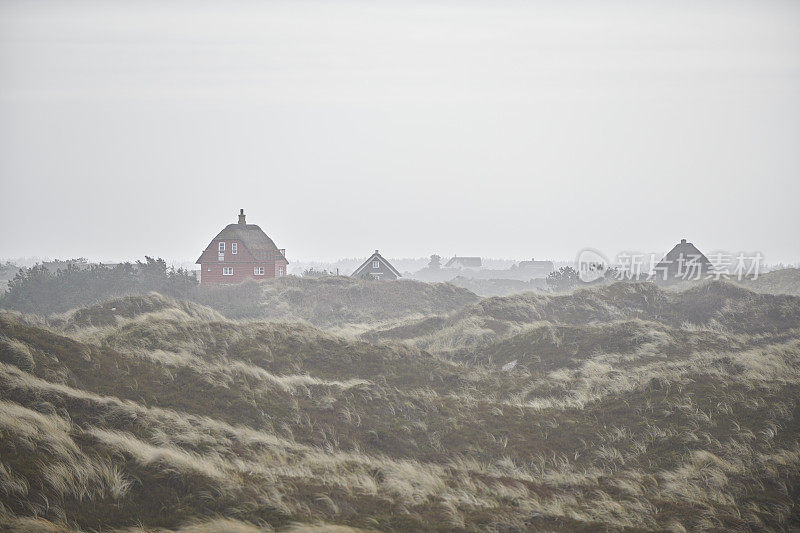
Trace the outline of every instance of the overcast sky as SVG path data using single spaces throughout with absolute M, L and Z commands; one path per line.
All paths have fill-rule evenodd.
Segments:
M 570 259 L 586 246 L 612 255 L 620 250 L 666 251 L 684 236 L 704 250 L 762 251 L 769 262 L 800 261 L 800 1 L 538 2 L 320 2 L 0 1 L 0 257 L 87 257 L 108 261 L 150 256 L 194 260 L 210 239 L 244 207 L 251 223 L 259 224 L 293 260 L 365 256 L 377 247 L 388 257 L 460 254 L 493 257 Z

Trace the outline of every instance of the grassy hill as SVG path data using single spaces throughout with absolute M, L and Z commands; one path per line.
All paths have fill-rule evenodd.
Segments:
M 800 269 L 796 268 L 788 268 L 761 274 L 757 279 L 749 279 L 743 280 L 740 284 L 755 292 L 773 294 L 783 294 L 800 295 Z
M 230 318 L 248 318 L 294 320 L 305 320 L 321 326 L 340 326 L 346 324 L 367 324 L 414 316 L 452 312 L 477 301 L 478 297 L 469 291 L 446 283 L 430 284 L 411 280 L 383 281 L 357 279 L 343 276 L 332 276 L 317 278 L 287 277 L 261 282 L 246 282 L 236 286 L 200 286 L 192 299 L 215 309 Z
M 431 292 L 429 302 L 397 302 L 400 309 L 369 315 L 359 302 L 348 319 L 378 322 L 417 313 L 422 319 L 403 318 L 393 327 L 378 327 L 358 338 L 291 321 L 236 321 L 195 303 L 179 302 L 157 295 L 122 298 L 48 319 L 0 311 L 0 527 L 21 531 L 60 531 L 165 528 L 188 531 L 252 531 L 259 527 L 301 531 L 338 526 L 370 530 L 505 531 L 687 530 L 710 529 L 743 531 L 800 528 L 800 333 L 800 297 L 759 294 L 725 283 L 712 283 L 678 293 L 643 284 L 619 284 L 558 296 L 523 295 L 474 301 L 459 311 L 464 294 Z M 289 302 L 324 324 L 336 323 L 336 310 L 313 304 L 323 291 L 319 283 L 287 284 L 266 297 L 277 307 Z M 334 302 L 364 287 L 333 278 Z
M 740 333 L 759 334 L 783 330 L 795 324 L 798 311 L 798 299 L 790 296 L 758 294 L 727 282 L 708 282 L 680 291 L 664 289 L 650 283 L 616 283 L 566 294 L 549 295 L 526 293 L 505 297 L 485 298 L 455 313 L 407 321 L 388 327 L 378 327 L 364 333 L 362 337 L 372 340 L 388 339 L 409 341 L 423 348 L 443 352 L 453 349 L 481 347 L 516 334 L 540 323 L 554 323 L 584 326 L 617 321 L 641 320 L 659 323 L 682 329 L 688 328 L 725 329 Z

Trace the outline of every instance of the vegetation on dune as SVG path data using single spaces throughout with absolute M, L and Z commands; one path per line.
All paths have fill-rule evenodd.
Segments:
M 305 320 L 321 326 L 340 326 L 348 324 L 373 323 L 407 317 L 451 312 L 478 300 L 477 296 L 469 291 L 449 284 L 430 284 L 408 280 L 390 282 L 355 279 L 343 276 L 303 277 L 288 276 L 259 282 L 254 280 L 232 285 L 199 285 L 193 274 L 183 270 L 170 269 L 163 260 L 148 258 L 143 262 L 124 264 L 111 268 L 98 265 L 83 270 L 71 264 L 54 273 L 41 266 L 21 270 L 9 284 L 9 291 L 0 295 L 0 308 L 49 316 L 87 307 L 93 308 L 79 311 L 83 316 L 74 317 L 76 321 L 93 320 L 98 327 L 104 319 L 111 322 L 128 314 L 151 310 L 149 306 L 164 305 L 154 300 L 130 299 L 126 301 L 118 298 L 147 295 L 152 292 L 208 306 L 229 318 L 238 319 L 247 318 L 291 320 Z M 111 299 L 117 299 L 112 303 L 96 307 Z M 140 309 L 127 307 L 136 305 L 145 306 Z
M 254 524 L 233 519 L 225 518 L 214 519 L 192 522 L 176 528 L 154 528 L 128 527 L 110 530 L 104 529 L 110 533 L 258 533 L 275 531 L 271 527 L 263 525 L 259 526 Z M 9 533 L 80 533 L 80 530 L 39 518 L 5 518 L 0 515 L 0 528 Z M 286 528 L 281 528 L 284 533 L 358 533 L 365 530 L 320 522 L 312 524 L 294 524 Z
M 449 283 L 467 289 L 481 297 L 504 296 L 527 292 L 546 292 L 549 288 L 544 278 L 533 279 L 525 281 L 510 279 L 492 279 L 472 278 L 459 276 L 449 281 Z
M 571 324 L 581 326 L 614 321 L 641 320 L 656 322 L 676 327 L 725 328 L 736 333 L 759 334 L 784 330 L 794 326 L 800 309 L 800 300 L 792 296 L 758 294 L 727 282 L 715 281 L 697 285 L 680 292 L 663 289 L 651 283 L 617 283 L 555 295 L 527 293 L 505 297 L 486 298 L 449 316 L 429 317 L 387 327 L 378 327 L 364 333 L 363 337 L 371 340 L 388 339 L 410 341 L 423 348 L 441 352 L 466 347 L 480 347 L 516 334 L 540 322 Z
M 18 340 L 0 337 L 0 362 L 6 363 L 16 366 L 21 369 L 29 372 L 33 370 L 35 363 L 30 351 L 26 345 Z
M 800 268 L 786 268 L 762 274 L 755 279 L 749 278 L 743 279 L 737 283 L 755 292 L 771 294 L 786 294 L 800 296 Z
M 172 300 L 157 293 L 151 293 L 145 296 L 130 296 L 109 300 L 99 304 L 74 310 L 58 316 L 51 317 L 52 323 L 66 329 L 78 329 L 96 327 L 114 326 L 143 315 L 156 315 L 162 318 L 172 316 L 182 319 L 193 319 L 222 320 L 223 316 L 207 307 L 188 301 Z
M 219 311 L 229 318 L 254 318 L 292 320 L 302 319 L 321 326 L 340 325 L 350 323 L 374 323 L 413 315 L 417 316 L 452 312 L 478 300 L 477 296 L 469 291 L 446 283 L 431 284 L 409 280 L 387 281 L 357 279 L 343 276 L 313 277 L 300 277 L 288 276 L 264 282 L 246 282 L 234 287 L 226 286 L 200 287 L 194 299 Z
M 427 294 L 401 296 L 386 284 L 319 278 L 264 286 L 265 300 L 288 315 L 335 326 L 337 313 L 330 306 L 351 291 L 354 310 L 347 321 L 395 321 L 353 338 L 303 322 L 232 320 L 196 303 L 172 300 L 158 294 L 122 298 L 45 319 L 8 312 L 0 312 L 0 527 L 13 531 L 166 530 L 189 532 L 284 530 L 296 531 L 365 530 L 513 531 L 680 530 L 755 530 L 800 528 L 800 411 L 800 298 L 759 294 L 725 283 L 712 283 L 676 293 L 647 284 L 615 284 L 563 295 L 524 295 L 475 301 L 448 286 L 435 286 Z M 402 307 L 364 312 L 364 305 Z M 365 301 L 385 290 L 391 293 L 371 303 Z

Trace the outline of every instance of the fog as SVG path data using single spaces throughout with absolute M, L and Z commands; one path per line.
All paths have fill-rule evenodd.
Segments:
M 0 531 L 217 533 L 403 531 L 781 531 L 800 527 L 800 227 L 800 2 L 790 1 L 286 1 L 0 1 Z
M 234 222 L 240 207 L 286 251 L 290 261 L 363 256 L 378 248 L 389 257 L 418 257 L 433 253 L 525 258 L 573 258 L 579 249 L 665 251 L 685 236 L 703 249 L 761 251 L 769 262 L 800 260 L 797 199 L 800 194 L 800 4 L 793 2 L 336 2 L 7 2 L 0 6 L 0 256 L 85 257 L 108 261 L 150 256 L 194 260 L 223 225 Z

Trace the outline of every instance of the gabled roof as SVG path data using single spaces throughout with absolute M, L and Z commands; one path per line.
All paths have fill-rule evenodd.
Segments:
M 358 275 L 374 260 L 378 260 L 384 265 L 390 269 L 398 278 L 403 276 L 384 258 L 380 254 L 377 249 L 362 265 L 351 274 L 351 277 L 354 277 Z
M 240 215 L 240 222 L 227 225 L 209 244 L 221 240 L 238 241 L 248 251 L 252 254 L 255 260 L 259 261 L 272 260 L 278 257 L 285 259 L 282 252 L 277 247 L 273 241 L 258 225 L 245 223 L 243 211 Z M 196 263 L 200 263 L 203 254 L 201 254 Z
M 467 267 L 476 267 L 478 268 L 482 266 L 482 261 L 480 257 L 463 257 L 455 256 L 446 263 L 445 267 L 449 267 L 457 263 Z
M 686 239 L 682 239 L 655 267 L 656 273 L 674 273 L 680 268 L 693 268 L 698 269 L 702 272 L 706 272 L 714 266 L 703 253 L 691 243 L 687 242 Z

